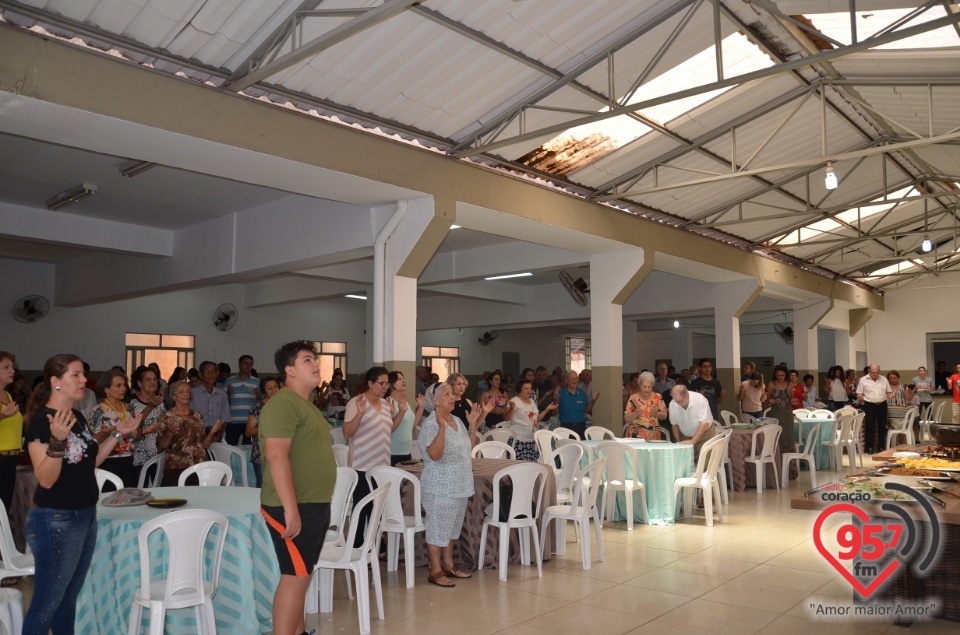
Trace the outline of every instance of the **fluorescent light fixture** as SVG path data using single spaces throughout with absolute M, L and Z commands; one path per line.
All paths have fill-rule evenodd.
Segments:
M 450 227 L 451 231 L 453 229 L 458 229 L 462 227 L 460 225 L 452 224 Z
M 55 211 L 65 208 L 93 195 L 97 191 L 97 186 L 93 184 L 82 183 L 74 187 L 64 191 L 46 200 L 45 205 L 48 210 Z
M 145 161 L 130 161 L 120 165 L 119 172 L 122 176 L 130 178 L 134 177 L 156 166 L 156 163 Z
M 522 273 L 517 273 L 486 277 L 483 279 L 488 280 L 496 280 L 514 278 L 525 277 L 529 277 L 533 275 L 532 272 L 524 272 Z
M 826 189 L 832 190 L 838 188 L 838 179 L 833 166 L 832 162 L 828 162 L 826 167 L 825 174 L 825 185 Z
M 931 240 L 928 235 L 925 235 L 922 242 L 921 247 L 922 252 L 927 253 L 931 252 L 933 249 L 933 244 Z
M 674 328 L 679 328 L 680 326 L 680 322 L 677 320 L 676 319 L 673 323 Z
M 345 297 L 348 298 L 362 300 L 367 300 L 367 297 L 365 296 L 353 294 L 346 294 Z

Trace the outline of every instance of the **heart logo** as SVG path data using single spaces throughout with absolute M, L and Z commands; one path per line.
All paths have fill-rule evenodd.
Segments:
M 891 561 L 887 566 L 873 581 L 869 586 L 864 587 L 824 545 L 821 539 L 821 528 L 827 517 L 834 513 L 849 512 L 856 516 L 864 523 L 869 522 L 869 517 L 864 511 L 850 504 L 837 504 L 829 507 L 820 514 L 815 523 L 813 531 L 814 542 L 819 552 L 864 598 L 868 598 L 901 564 L 898 560 Z

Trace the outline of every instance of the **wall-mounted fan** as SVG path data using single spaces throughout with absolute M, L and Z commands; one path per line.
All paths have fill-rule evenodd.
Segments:
M 220 305 L 214 312 L 213 317 L 213 324 L 216 329 L 220 331 L 226 331 L 230 329 L 236 324 L 238 317 L 238 311 L 235 305 L 228 303 Z
M 794 330 L 790 326 L 783 324 L 775 324 L 774 329 L 777 335 L 781 337 L 787 344 L 793 344 L 794 338 Z
M 564 286 L 570 294 L 574 301 L 581 306 L 586 306 L 588 302 L 587 294 L 590 290 L 587 284 L 582 277 L 575 280 L 565 271 L 559 271 L 559 277 Z
M 482 337 L 477 340 L 483 346 L 487 346 L 499 336 L 499 332 L 497 331 L 484 332 Z
M 49 311 L 49 303 L 47 299 L 38 295 L 31 295 L 20 299 L 13 305 L 11 313 L 15 320 L 24 323 L 33 323 L 38 321 L 44 317 Z

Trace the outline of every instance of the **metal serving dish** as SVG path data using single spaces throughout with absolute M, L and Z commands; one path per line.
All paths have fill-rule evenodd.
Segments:
M 930 428 L 931 434 L 938 444 L 944 446 L 949 446 L 960 447 L 960 424 L 935 423 L 931 423 Z

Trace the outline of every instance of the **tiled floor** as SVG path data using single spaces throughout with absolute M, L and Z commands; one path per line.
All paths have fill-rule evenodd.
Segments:
M 893 626 L 892 621 L 831 622 L 813 617 L 808 608 L 811 602 L 850 603 L 851 588 L 816 551 L 810 534 L 817 513 L 790 510 L 790 498 L 809 485 L 805 473 L 785 491 L 732 493 L 726 521 L 707 528 L 702 518 L 668 527 L 636 525 L 633 532 L 627 532 L 625 523 L 607 523 L 603 531 L 605 562 L 594 561 L 591 570 L 582 569 L 578 546 L 570 541 L 566 557 L 555 556 L 544 564 L 543 578 L 537 578 L 535 567 L 510 565 L 507 582 L 499 582 L 497 570 L 485 570 L 447 590 L 426 583 L 427 569 L 418 568 L 416 587 L 406 590 L 402 573 L 383 573 L 385 621 L 379 621 L 373 604 L 372 633 L 384 635 L 545 635 L 549 634 L 594 635 L 699 635 L 704 633 L 802 635 L 892 634 L 915 635 L 955 635 L 960 629 L 957 623 L 944 621 L 916 622 L 910 629 Z M 337 574 L 333 614 L 308 615 L 307 626 L 329 635 L 351 635 L 359 632 L 355 601 L 346 599 L 343 574 Z M 19 584 L 28 603 L 33 590 L 29 578 Z M 832 475 L 820 472 L 823 481 Z M 575 534 L 568 530 L 568 542 Z
M 817 552 L 812 542 L 812 527 L 817 513 L 790 510 L 790 498 L 810 486 L 805 472 L 799 484 L 794 480 L 786 491 L 732 493 L 727 522 L 706 528 L 703 518 L 669 527 L 637 526 L 627 533 L 625 523 L 606 524 L 603 534 L 605 562 L 597 562 L 595 544 L 593 568 L 583 571 L 577 544 L 569 542 L 566 557 L 555 556 L 544 564 L 543 578 L 536 577 L 536 567 L 510 565 L 507 582 L 499 582 L 497 570 L 483 570 L 449 590 L 426 584 L 426 568 L 417 569 L 416 588 L 406 590 L 402 574 L 384 572 L 385 621 L 378 621 L 374 604 L 371 633 L 387 635 L 545 635 L 549 634 L 604 635 L 693 635 L 709 633 L 743 634 L 820 635 L 895 633 L 914 635 L 957 634 L 960 624 L 945 621 L 917 622 L 910 629 L 893 626 L 892 621 L 831 622 L 811 616 L 807 607 L 818 598 L 833 604 L 852 601 L 851 588 Z M 342 575 L 338 575 L 333 614 L 308 615 L 307 627 L 319 627 L 319 633 L 342 635 L 358 633 L 356 602 L 346 599 Z M 831 476 L 820 472 L 823 481 Z

